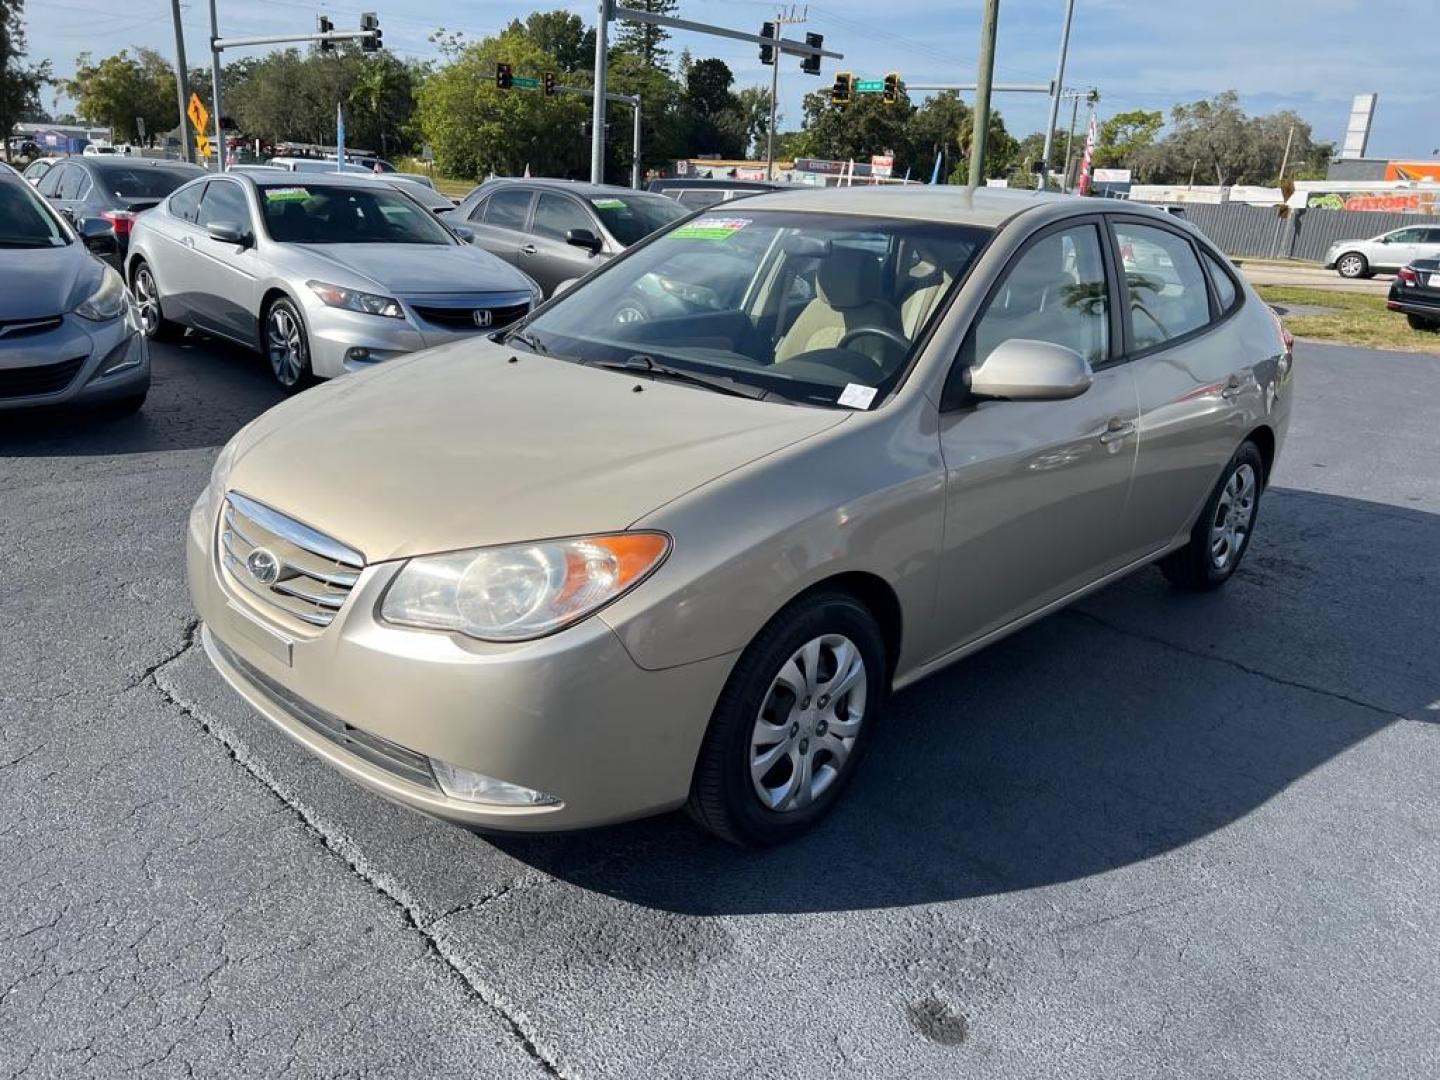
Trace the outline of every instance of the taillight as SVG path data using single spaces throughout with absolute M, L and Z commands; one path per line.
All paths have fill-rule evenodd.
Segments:
M 1407 285 L 1412 286 L 1418 285 L 1418 278 L 1416 272 L 1413 268 L 1407 266 L 1400 269 L 1397 274 L 1397 279 Z
M 136 214 L 130 211 L 118 210 L 107 210 L 100 214 L 101 218 L 109 222 L 112 226 L 114 232 L 117 236 L 129 236 Z

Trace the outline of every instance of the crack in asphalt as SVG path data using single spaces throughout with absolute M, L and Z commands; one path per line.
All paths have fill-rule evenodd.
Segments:
M 201 623 L 200 618 L 191 618 L 186 624 L 181 645 L 163 658 L 145 668 L 125 687 L 126 691 L 134 689 L 148 680 L 152 680 L 159 670 L 178 659 L 196 646 Z
M 1119 625 L 1080 607 L 1073 606 L 1065 610 L 1070 614 L 1087 619 L 1118 634 L 1159 645 L 1192 657 L 1221 663 L 1274 684 L 1315 694 L 1346 703 L 1380 715 L 1391 721 L 1406 720 L 1406 716 L 1384 707 L 1344 693 L 1297 680 L 1289 679 L 1246 664 L 1229 657 L 1196 649 L 1146 632 Z
M 352 873 L 398 909 L 403 924 L 421 936 L 426 948 L 471 997 L 488 1007 L 545 1076 L 568 1080 L 552 1053 L 541 1047 L 529 1027 L 529 1020 L 494 989 L 473 975 L 462 956 L 433 931 L 442 920 L 464 911 L 475 910 L 498 900 L 526 881 L 522 878 L 458 906 L 426 921 L 420 906 L 399 881 L 371 864 L 357 844 L 313 809 L 295 797 L 233 730 L 205 712 L 204 707 L 183 697 L 179 689 L 163 675 L 165 668 L 196 647 L 200 622 L 197 618 L 187 625 L 186 645 L 150 667 L 134 686 L 148 679 L 163 699 L 196 724 L 203 733 L 219 743 L 240 768 L 253 777 L 298 818 L 303 827 L 330 853 L 342 861 Z

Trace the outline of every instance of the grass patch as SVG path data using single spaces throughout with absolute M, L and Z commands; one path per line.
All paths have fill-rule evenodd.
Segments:
M 1440 353 L 1440 333 L 1412 329 L 1402 313 L 1388 311 L 1385 296 L 1284 286 L 1258 285 L 1256 290 L 1266 302 L 1283 307 L 1292 304 L 1324 306 L 1335 310 L 1328 314 L 1284 316 L 1285 325 L 1297 337 L 1372 348 Z
M 434 173 L 422 159 L 411 157 L 404 157 L 394 162 L 400 171 L 429 175 L 438 191 L 447 196 L 455 198 L 462 198 L 475 188 L 477 182 L 460 179 L 447 178 Z

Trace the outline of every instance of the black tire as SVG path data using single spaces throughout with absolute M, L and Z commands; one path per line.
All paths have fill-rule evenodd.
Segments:
M 151 270 L 143 260 L 137 260 L 131 269 L 131 293 L 140 309 L 142 334 L 149 340 L 162 343 L 177 341 L 184 335 L 185 329 L 183 325 L 163 317 L 163 304 Z M 153 302 L 153 317 L 149 311 L 149 307 Z
M 1336 260 L 1335 266 L 1338 274 L 1342 277 L 1349 279 L 1367 278 L 1373 276 L 1366 257 L 1358 252 L 1351 251 L 1343 253 Z
M 770 620 L 741 655 L 717 702 L 696 764 L 687 811 L 698 824 L 718 837 L 741 847 L 765 847 L 790 841 L 810 829 L 833 807 L 858 769 L 888 700 L 889 675 L 883 634 L 867 608 L 847 593 L 825 592 L 801 598 Z M 834 761 L 824 742 L 845 741 L 835 732 L 827 732 L 826 716 L 836 723 L 853 723 L 856 688 L 863 696 L 858 729 L 841 764 L 809 804 L 776 810 L 763 802 L 757 787 L 768 777 L 752 782 L 751 765 L 762 708 L 770 715 L 783 692 L 775 680 L 803 646 L 825 636 L 841 638 L 851 644 L 864 668 L 864 681 L 841 694 L 828 711 L 822 707 L 825 685 L 841 674 L 833 669 L 839 655 L 836 650 L 817 652 L 815 710 L 786 711 L 779 726 L 789 734 L 778 742 L 803 754 L 812 739 L 816 747 L 809 755 L 817 776 Z M 794 777 L 789 754 L 781 754 L 772 767 Z
M 1440 324 L 1434 320 L 1426 317 L 1411 313 L 1407 313 L 1407 321 L 1410 328 L 1420 331 L 1435 331 L 1440 328 Z
M 261 325 L 261 346 L 273 376 L 286 394 L 294 394 L 310 386 L 315 381 L 311 365 L 307 333 L 303 319 L 296 305 L 286 296 L 273 300 L 265 309 Z M 282 349 L 278 343 L 283 336 L 288 345 Z
M 1254 442 L 1247 440 L 1235 452 L 1207 501 L 1193 529 L 1188 543 L 1160 561 L 1160 569 L 1172 586 L 1183 591 L 1202 592 L 1218 589 L 1232 577 L 1248 550 L 1258 518 L 1259 505 L 1266 481 L 1263 456 Z M 1215 532 L 1228 510 L 1224 501 L 1235 477 L 1246 476 L 1246 469 L 1253 485 L 1253 494 L 1243 535 L 1230 533 L 1222 551 L 1223 558 L 1213 550 Z

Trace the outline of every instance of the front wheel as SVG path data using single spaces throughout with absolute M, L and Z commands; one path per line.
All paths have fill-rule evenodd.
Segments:
M 267 310 L 265 321 L 264 344 L 272 372 L 282 389 L 288 394 L 295 393 L 309 385 L 313 380 L 308 341 L 302 319 L 294 304 L 288 299 L 281 298 L 273 302 Z
M 1344 278 L 1353 279 L 1370 276 L 1368 263 L 1364 256 L 1356 252 L 1349 252 L 1344 254 L 1337 260 L 1336 265 L 1337 272 Z
M 716 705 L 696 767 L 687 811 L 701 826 L 721 838 L 741 846 L 770 846 L 793 839 L 813 826 L 833 807 L 859 765 L 887 698 L 888 674 L 883 636 L 870 612 L 854 598 L 840 592 L 807 596 L 776 616 L 742 654 Z
M 1186 591 L 1202 592 L 1218 589 L 1234 574 L 1247 550 L 1252 536 L 1265 479 L 1263 458 L 1256 444 L 1247 440 L 1234 454 L 1205 505 L 1186 545 L 1161 560 L 1160 568 L 1173 587 Z

